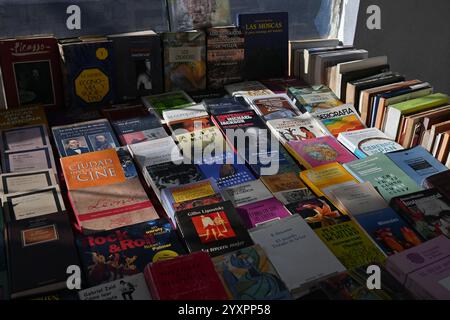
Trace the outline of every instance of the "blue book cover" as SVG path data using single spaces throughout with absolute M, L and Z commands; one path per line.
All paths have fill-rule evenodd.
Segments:
M 109 122 L 105 119 L 100 119 L 71 125 L 55 127 L 52 128 L 53 136 L 59 152 L 60 157 L 63 157 L 77 155 L 84 153 L 116 148 L 120 146 L 118 141 Z
M 391 208 L 389 207 L 383 209 L 355 216 L 355 218 L 361 226 L 377 244 L 378 244 L 385 254 L 392 255 L 418 245 L 422 243 L 421 237 Z
M 425 149 L 421 146 L 418 146 L 411 149 L 389 153 L 386 155 L 412 179 L 416 182 L 418 186 L 422 186 L 423 181 L 427 178 L 438 173 L 449 170 L 446 166 L 441 163 L 436 159 Z
M 245 40 L 245 75 L 248 80 L 256 80 L 260 79 L 282 77 L 287 75 L 288 69 L 288 49 L 289 35 L 288 12 L 268 12 L 270 13 L 246 14 L 242 14 L 238 15 L 238 25 L 244 34 Z
M 68 106 L 72 108 L 82 108 L 90 106 L 94 106 L 103 107 L 114 102 L 114 55 L 112 41 L 104 40 L 82 42 L 84 41 L 70 40 L 63 40 L 60 45 L 62 49 L 65 71 L 66 93 Z
M 220 98 L 216 99 L 208 99 L 204 100 L 205 107 L 206 107 L 208 112 L 212 115 L 219 115 L 229 113 L 247 111 L 252 109 L 246 104 L 241 102 L 234 98 Z
M 87 282 L 91 286 L 116 280 L 128 276 L 143 272 L 147 264 L 159 261 L 170 259 L 186 253 L 184 248 L 177 236 L 170 223 L 166 220 L 162 219 L 158 219 L 105 232 L 102 232 L 87 236 L 80 236 L 77 240 L 77 244 Z

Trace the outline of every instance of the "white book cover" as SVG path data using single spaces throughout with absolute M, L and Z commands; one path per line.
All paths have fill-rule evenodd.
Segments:
M 24 150 L 12 151 L 1 153 L 2 162 L 2 166 L 5 173 L 12 173 L 33 171 L 37 170 L 54 169 L 55 165 L 52 148 L 48 147 L 43 147 L 43 148 Z
M 272 194 L 265 186 L 260 180 L 255 180 L 250 182 L 242 184 L 223 190 L 223 192 L 228 199 L 232 201 L 234 206 L 238 207 L 265 200 L 273 198 Z
M 318 280 L 337 273 L 345 271 L 345 268 L 332 253 L 303 219 L 298 215 L 294 215 L 275 222 L 265 224 L 256 228 L 249 230 L 250 235 L 254 242 L 260 245 L 265 251 L 281 277 L 290 291 L 301 291 L 306 290 L 310 287 Z
M 163 118 L 167 124 L 168 123 L 190 119 L 202 117 L 206 117 L 209 115 L 208 114 L 204 105 L 200 103 L 201 104 L 195 104 L 195 105 L 179 109 L 176 109 L 164 110 L 162 114 L 163 114 Z
M 43 170 L 35 171 L 14 173 L 4 174 L 0 175 L 0 194 L 5 194 L 23 192 L 32 191 L 51 186 L 56 186 L 57 182 L 53 170 L 47 170 Z
M 181 161 L 183 158 L 178 147 L 172 137 L 168 137 L 160 139 L 153 140 L 127 146 L 132 156 L 141 168 L 142 168 L 172 161 Z
M 2 151 L 12 151 L 27 150 L 46 147 L 51 145 L 50 144 L 47 131 L 47 127 L 44 125 L 34 125 L 30 126 L 27 126 L 16 128 L 5 129 L 0 131 L 0 147 Z
M 267 125 L 274 135 L 284 144 L 288 143 L 290 141 L 298 141 L 317 138 L 321 137 L 326 136 L 326 130 L 321 122 L 317 121 L 311 114 L 305 112 L 305 114 L 289 119 L 279 119 L 271 120 L 267 121 Z

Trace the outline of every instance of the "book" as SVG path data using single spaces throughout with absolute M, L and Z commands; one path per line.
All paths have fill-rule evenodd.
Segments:
M 204 31 L 194 31 L 185 32 L 171 32 L 163 33 L 162 37 L 164 52 L 164 69 L 165 91 L 170 91 L 183 90 L 188 92 L 206 89 L 206 39 Z
M 292 103 L 289 98 L 286 94 L 272 94 L 274 95 L 262 96 L 254 96 L 246 97 L 248 102 L 258 114 L 266 120 L 282 119 L 291 118 L 300 115 L 299 111 Z
M 177 224 L 182 235 L 190 252 L 203 251 L 208 252 L 211 257 L 217 256 L 249 246 L 253 244 L 247 232 L 239 215 L 234 208 L 231 201 L 226 201 L 221 203 L 196 208 L 184 211 L 180 211 L 175 214 Z
M 61 69 L 57 41 L 54 37 L 48 36 L 36 36 L 34 37 L 25 37 L 13 39 L 4 39 L 0 41 L 0 55 L 3 57 L 0 63 L 1 75 L 3 85 L 0 85 L 0 92 L 4 92 L 4 101 L 0 101 L 0 105 L 3 104 L 9 109 L 25 106 L 38 105 L 52 107 L 60 107 L 64 104 Z
M 191 97 L 187 95 L 185 91 L 174 91 L 170 92 L 160 94 L 142 97 L 142 101 L 146 107 L 157 115 L 162 119 L 162 111 L 166 110 L 178 108 L 183 108 L 189 106 L 191 106 L 195 104 Z
M 227 292 L 229 298 L 235 300 L 290 300 L 291 298 L 289 291 L 264 251 L 258 244 L 250 247 L 244 248 L 228 254 L 213 258 L 215 269 L 221 280 Z
M 0 130 L 0 149 L 5 152 L 9 151 L 28 150 L 36 148 L 40 148 L 49 147 L 50 145 L 47 132 L 47 127 L 44 125 L 31 125 L 33 126 L 28 126 L 12 128 L 8 129 Z
M 412 226 L 417 233 L 421 235 L 424 239 L 429 240 L 442 235 L 450 236 L 450 226 L 449 222 L 450 208 L 450 200 L 442 194 L 437 189 L 430 189 L 421 191 L 393 198 L 391 202 L 391 206 Z
M 70 201 L 78 225 L 85 234 L 109 230 L 158 218 L 158 215 L 141 184 L 131 157 L 125 149 L 110 149 L 69 157 L 61 158 L 61 165 L 68 191 Z
M 241 103 L 240 101 L 234 98 L 219 98 L 217 99 L 205 99 L 203 102 L 206 108 L 211 115 L 218 115 L 227 113 L 231 113 L 245 111 L 250 110 L 250 107 L 246 104 Z
M 157 219 L 112 230 L 89 235 L 79 236 L 76 241 L 81 260 L 84 273 L 89 286 L 93 286 L 105 283 L 144 272 L 145 268 L 149 263 L 171 259 L 187 253 L 178 238 L 170 223 L 164 219 Z
M 282 144 L 286 146 L 290 141 L 299 141 L 317 138 L 325 136 L 325 130 L 322 126 L 322 124 L 309 114 L 305 114 L 288 119 L 276 119 L 267 121 L 266 124 L 276 138 L 279 139 Z
M 287 76 L 288 72 L 288 51 L 289 31 L 288 12 L 265 12 L 267 13 L 245 14 L 239 14 L 237 24 L 244 34 L 245 40 L 245 77 L 249 80 Z M 267 43 L 271 44 L 268 48 Z M 261 68 L 262 64 L 266 67 Z
M 300 216 L 294 215 L 278 221 L 262 225 L 249 231 L 250 235 L 255 243 L 261 246 L 278 272 L 280 277 L 294 297 L 307 293 L 316 281 L 336 273 L 344 271 L 344 267 L 322 242 L 314 232 Z
M 69 125 L 52 127 L 53 136 L 61 158 L 68 156 L 73 156 L 91 152 L 113 149 L 120 146 L 120 145 L 108 120 L 104 119 L 96 120 Z
M 301 88 L 306 86 L 305 82 L 302 81 L 294 77 L 290 76 L 288 77 L 282 77 L 265 79 L 261 80 L 261 83 L 265 85 L 268 89 L 272 91 L 276 94 L 287 94 L 288 89 L 291 87 Z
M 362 122 L 353 106 L 349 104 L 345 104 L 334 108 L 331 108 L 326 111 L 315 112 L 314 115 L 326 128 L 331 135 L 338 137 L 339 133 L 344 132 L 348 132 L 367 128 Z
M 168 125 L 174 122 L 178 122 L 195 118 L 209 117 L 205 107 L 201 104 L 194 104 L 194 105 L 176 109 L 163 110 L 162 112 L 163 118 Z
M 162 54 L 161 41 L 159 35 L 152 31 L 145 31 L 108 35 L 108 39 L 112 40 L 112 45 L 115 56 L 114 66 L 115 74 L 115 87 L 117 99 L 121 101 L 127 101 L 136 99 L 142 96 L 163 92 L 164 86 L 162 75 Z
M 38 125 L 48 125 L 47 117 L 44 106 L 26 106 L 19 108 L 3 110 L 0 110 L 0 129 L 17 128 L 15 127 Z
M 448 183 L 448 179 L 450 178 L 450 171 L 446 171 L 442 172 L 429 177 L 425 179 L 423 183 L 423 187 L 428 188 L 426 189 L 435 188 L 439 190 L 439 192 L 440 192 L 448 198 L 450 198 L 450 187 Z
M 139 273 L 134 275 L 128 276 L 120 279 L 79 291 L 78 293 L 80 300 L 88 300 L 92 301 L 99 300 L 152 300 L 151 296 L 144 277 L 143 273 Z
M 15 271 L 10 273 L 10 280 L 11 298 L 17 298 L 39 294 L 67 288 L 67 267 L 73 265 L 79 265 L 79 261 L 74 243 L 74 239 L 70 221 L 68 215 L 64 213 L 54 213 L 56 214 L 43 215 L 28 219 L 18 220 L 8 223 L 7 232 L 7 247 L 8 269 Z M 29 272 L 29 266 L 33 266 L 33 272 Z
M 312 193 L 300 179 L 298 175 L 293 172 L 288 172 L 281 174 L 261 177 L 261 180 L 272 193 L 274 197 L 285 205 L 287 205 L 291 203 L 310 199 L 315 197 Z
M 56 180 L 54 170 L 43 170 L 26 172 L 5 174 L 0 174 L 0 195 L 6 194 L 23 192 L 39 190 L 39 189 L 52 186 L 56 186 L 58 184 Z
M 288 144 L 294 158 L 298 160 L 304 167 L 308 169 L 326 164 L 337 162 L 342 164 L 358 159 L 346 149 L 333 137 L 326 136 L 313 139 L 298 141 L 290 141 Z
M 331 90 L 327 86 L 323 85 L 318 85 L 316 86 L 302 88 L 290 87 L 287 92 L 288 95 L 292 101 L 298 108 L 301 112 L 305 113 L 307 112 L 314 113 L 318 111 L 326 111 L 331 108 L 339 106 L 343 104 Z
M 338 136 L 338 141 L 340 142 L 348 149 L 359 158 L 362 159 L 377 153 L 387 153 L 405 149 L 377 128 L 368 128 L 347 132 L 341 132 Z
M 51 169 L 55 170 L 55 164 L 52 151 L 50 147 L 46 147 L 42 148 L 37 148 L 29 150 L 25 150 L 13 151 L 5 152 L 1 154 L 2 166 L 4 173 L 15 173 L 32 171 L 39 170 Z
M 449 169 L 437 160 L 427 151 L 421 146 L 418 146 L 411 149 L 400 151 L 388 153 L 387 157 L 392 161 L 399 167 L 411 178 L 416 182 L 418 186 L 421 186 L 426 178 L 435 174 L 448 170 Z
M 227 93 L 233 97 L 244 96 L 253 96 L 268 95 L 275 94 L 259 81 L 245 81 L 237 83 L 225 85 L 225 90 L 226 88 Z
M 230 5 L 229 0 L 211 0 L 205 1 L 200 4 L 198 2 L 191 0 L 171 0 L 167 1 L 170 26 L 171 31 L 187 31 L 195 29 L 201 29 L 214 26 L 226 26 L 231 24 Z
M 204 252 L 197 252 L 165 261 L 157 262 L 147 265 L 144 273 L 154 299 L 161 300 L 227 300 L 228 296 L 208 254 Z
M 234 83 L 243 81 L 244 56 L 244 37 L 242 31 L 232 25 L 227 27 L 220 27 L 210 28 L 206 30 L 207 62 L 207 87 L 213 89 L 221 88 L 230 83 Z
M 394 197 L 422 190 L 412 179 L 384 154 L 380 153 L 363 159 L 344 164 L 344 167 L 356 178 L 361 182 L 371 182 L 384 199 L 388 202 Z
M 247 228 L 250 229 L 258 226 L 265 223 L 282 219 L 291 216 L 289 212 L 280 201 L 274 198 L 263 200 L 242 206 L 237 209 L 238 212 Z
M 67 106 L 74 109 L 82 109 L 89 106 L 103 107 L 114 102 L 115 98 L 114 90 L 115 86 L 114 61 L 114 50 L 112 41 L 100 37 L 83 39 L 77 38 L 60 40 L 59 44 L 62 61 L 65 89 L 66 101 Z
M 172 137 L 167 136 L 163 138 L 158 139 L 135 144 L 128 145 L 128 149 L 133 158 L 141 169 L 143 169 L 146 167 L 164 163 L 171 161 L 179 161 L 183 160 L 183 158 L 178 147 Z
M 236 186 L 230 187 L 223 190 L 222 191 L 226 196 L 232 202 L 235 207 L 239 207 L 251 204 L 257 202 L 273 198 L 272 194 L 265 186 L 260 179 L 240 184 Z
M 163 127 L 158 117 L 153 114 L 149 114 L 145 116 L 134 117 L 111 121 L 111 124 L 118 138 L 122 145 L 128 145 L 140 143 L 148 141 L 156 140 L 168 137 L 167 133 Z
M 427 300 L 433 299 L 442 300 L 448 300 L 450 297 L 448 286 L 448 278 L 450 275 L 450 271 L 448 267 L 450 250 L 450 240 L 443 235 L 422 244 L 388 258 L 386 265 L 386 269 L 401 283 L 411 292 L 416 299 Z

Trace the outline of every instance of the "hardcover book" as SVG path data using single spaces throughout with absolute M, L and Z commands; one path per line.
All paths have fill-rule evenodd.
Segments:
M 345 104 L 335 108 L 331 108 L 326 111 L 315 112 L 314 115 L 324 125 L 331 135 L 338 137 L 339 133 L 365 129 L 366 127 L 361 120 L 353 106 L 349 104 Z
M 42 36 L 16 39 L 5 39 L 0 42 L 0 54 L 2 58 L 0 63 L 1 75 L 3 85 L 0 85 L 0 91 L 4 91 L 5 97 L 5 101 L 4 105 L 9 109 L 16 108 L 22 106 L 38 105 L 45 106 L 55 106 L 59 107 L 63 106 L 62 83 L 62 79 L 57 41 L 54 37 Z M 0 101 L 1 106 L 4 101 Z
M 54 127 L 52 128 L 53 136 L 57 146 L 60 157 L 73 156 L 96 151 L 100 151 L 110 149 L 114 149 L 120 145 L 108 120 L 104 119 L 84 122 L 71 125 Z
M 145 272 L 145 276 L 153 297 L 159 300 L 227 300 L 228 296 L 208 254 L 204 252 L 197 252 L 165 261 L 161 261 L 147 265 Z
M 4 173 L 15 173 L 32 171 L 39 170 L 51 169 L 55 170 L 55 164 L 53 156 L 53 152 L 50 147 L 46 147 L 42 148 L 38 148 L 29 150 L 24 150 L 5 152 L 1 154 L 2 166 Z
M 326 136 L 318 138 L 299 141 L 292 141 L 288 143 L 289 149 L 293 151 L 292 156 L 298 160 L 304 167 L 308 169 L 327 164 L 337 162 L 343 164 L 358 159 L 345 148 L 333 137 Z
M 335 107 L 337 107 L 343 104 L 331 90 L 331 89 L 324 85 L 315 86 L 303 88 L 291 87 L 288 89 L 287 94 L 292 101 L 302 113 L 310 112 L 311 113 L 326 111 Z
M 95 38 L 86 40 L 74 39 L 61 40 L 59 45 L 62 59 L 65 88 L 66 88 L 66 106 L 77 109 L 93 106 L 103 107 L 115 101 L 114 89 L 115 85 L 114 64 L 114 51 L 112 41 L 102 38 Z
M 3 151 L 9 151 L 28 150 L 36 148 L 42 148 L 50 146 L 50 143 L 48 138 L 47 129 L 46 125 L 34 125 L 32 126 L 28 126 L 5 129 L 0 131 L 0 149 Z
M 288 51 L 289 33 L 288 12 L 267 12 L 269 13 L 245 14 L 238 14 L 238 25 L 244 34 L 245 38 L 245 77 L 250 80 L 281 77 L 288 75 Z M 270 46 L 266 45 L 270 42 Z
M 141 184 L 130 155 L 123 149 L 111 149 L 75 156 L 61 158 L 61 164 L 64 176 L 69 193 L 69 198 L 78 224 L 85 234 L 118 228 L 158 218 L 158 215 Z
M 56 186 L 57 184 L 55 177 L 55 174 L 53 170 L 41 170 L 39 171 L 33 171 L 20 173 L 16 173 L 4 174 L 0 175 L 0 195 L 5 194 L 33 191 L 52 186 Z
M 222 191 L 233 204 L 235 207 L 239 207 L 251 204 L 257 202 L 273 198 L 272 194 L 259 179 L 250 182 L 239 184 L 239 185 L 222 190 Z
M 88 284 L 92 286 L 113 281 L 144 272 L 146 266 L 150 263 L 174 258 L 185 253 L 185 251 L 170 223 L 163 219 L 149 221 L 113 230 L 98 233 L 88 236 L 80 236 L 77 240 L 78 249 Z
M 189 92 L 206 89 L 206 40 L 205 33 L 201 31 L 190 31 L 188 32 L 173 32 L 163 33 L 162 36 L 164 51 L 164 67 L 165 91 L 183 90 Z
M 183 108 L 189 106 L 191 106 L 195 104 L 191 97 L 187 95 L 184 91 L 174 91 L 161 94 L 142 97 L 142 101 L 147 108 L 151 111 L 155 113 L 162 119 L 162 111 L 166 110 L 178 108 Z
M 242 206 L 237 209 L 238 212 L 247 228 L 250 229 L 258 226 L 265 223 L 282 219 L 292 215 L 289 212 L 280 201 L 274 198 L 263 200 L 253 203 Z
M 226 201 L 221 203 L 202 207 L 197 207 L 191 210 L 181 211 L 176 213 L 176 218 L 177 224 L 190 252 L 203 251 L 207 252 L 213 257 L 217 256 L 249 246 L 253 244 L 247 232 L 239 215 L 235 210 L 231 201 Z
M 249 103 L 257 113 L 267 121 L 268 120 L 281 119 L 292 118 L 299 115 L 300 113 L 296 107 L 292 103 L 289 98 L 286 94 L 274 94 L 267 96 L 252 96 L 246 98 Z
M 429 240 L 442 235 L 450 236 L 450 200 L 436 189 L 430 189 L 398 197 L 392 199 L 391 204 L 392 206 L 424 239 Z
M 250 247 L 241 249 L 231 253 L 213 258 L 215 269 L 221 280 L 225 288 L 230 299 L 237 300 L 287 300 L 292 299 L 289 291 L 264 251 L 258 244 Z
M 222 27 L 210 28 L 206 30 L 207 52 L 207 87 L 211 89 L 219 89 L 230 83 L 234 83 L 243 81 L 244 55 L 244 37 L 242 31 L 231 25 L 230 27 Z

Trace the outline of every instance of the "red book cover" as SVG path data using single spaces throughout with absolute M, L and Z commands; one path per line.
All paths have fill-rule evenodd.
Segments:
M 165 300 L 227 300 L 228 296 L 209 256 L 206 252 L 199 251 L 188 255 L 178 257 L 165 261 L 157 262 L 147 265 L 145 272 L 145 277 L 148 282 L 148 285 L 154 299 Z
M 0 41 L 0 64 L 7 105 L 8 108 L 15 108 L 21 106 L 32 105 L 55 106 L 62 106 L 63 102 L 61 67 L 57 40 L 53 37 L 37 37 L 18 39 L 9 39 Z

